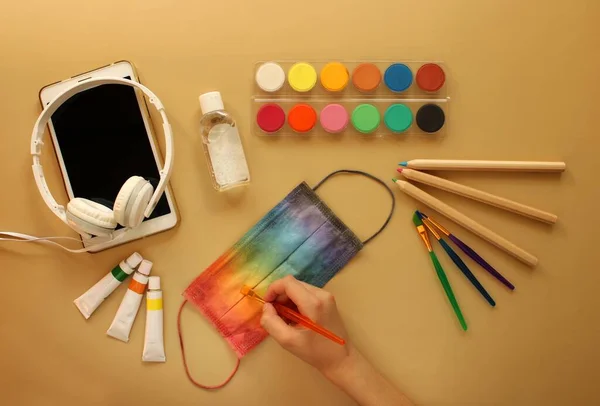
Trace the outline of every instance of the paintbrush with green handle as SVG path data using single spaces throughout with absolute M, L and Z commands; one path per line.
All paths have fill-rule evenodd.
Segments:
M 422 221 L 416 212 L 413 216 L 413 221 L 422 240 L 427 248 L 435 269 L 438 277 L 449 300 L 463 330 L 467 331 L 467 325 L 457 301 L 452 290 L 451 286 L 441 265 L 437 257 L 432 248 L 432 246 Z

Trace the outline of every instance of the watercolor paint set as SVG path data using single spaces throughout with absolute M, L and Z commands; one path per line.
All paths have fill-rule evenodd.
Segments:
M 252 100 L 253 133 L 263 136 L 348 134 L 373 136 L 418 134 L 439 136 L 444 134 L 447 126 L 448 104 L 449 100 L 446 82 L 446 70 L 440 62 L 356 61 L 349 62 L 343 61 L 269 61 L 256 63 L 254 74 L 254 93 Z

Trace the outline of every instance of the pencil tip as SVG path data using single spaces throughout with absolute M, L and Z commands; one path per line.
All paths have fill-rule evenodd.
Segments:
M 397 168 L 397 172 L 402 173 L 404 169 L 405 168 Z
M 397 181 L 397 179 L 396 178 L 392 178 L 392 181 L 396 183 Z
M 406 161 L 402 161 L 404 162 L 400 162 L 399 165 L 405 167 L 407 167 L 408 162 Z

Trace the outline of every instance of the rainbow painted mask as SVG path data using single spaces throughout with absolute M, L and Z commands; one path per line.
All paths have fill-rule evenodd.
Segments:
M 237 354 L 238 362 L 233 373 L 223 384 L 213 387 L 202 385 L 195 382 L 186 369 L 189 378 L 198 386 L 205 388 L 221 387 L 229 381 L 239 366 L 239 360 L 263 340 L 268 335 L 260 325 L 262 308 L 259 302 L 247 298 L 239 292 L 243 284 L 252 287 L 258 294 L 263 295 L 272 282 L 289 274 L 300 280 L 321 288 L 369 241 L 384 229 L 392 216 L 394 204 L 387 220 L 377 233 L 363 243 L 326 205 L 314 191 L 330 177 L 341 172 L 365 175 L 384 185 L 394 200 L 393 194 L 382 181 L 368 174 L 356 171 L 342 170 L 330 174 L 312 190 L 304 181 L 271 210 L 232 247 L 222 255 L 188 286 L 183 294 L 184 298 L 195 306 L 216 328 Z

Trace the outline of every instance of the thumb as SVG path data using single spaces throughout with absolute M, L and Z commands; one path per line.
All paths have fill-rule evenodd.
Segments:
M 261 325 L 280 345 L 288 344 L 292 338 L 295 331 L 280 318 L 274 307 L 271 303 L 265 303 L 263 307 L 263 313 L 261 319 Z

